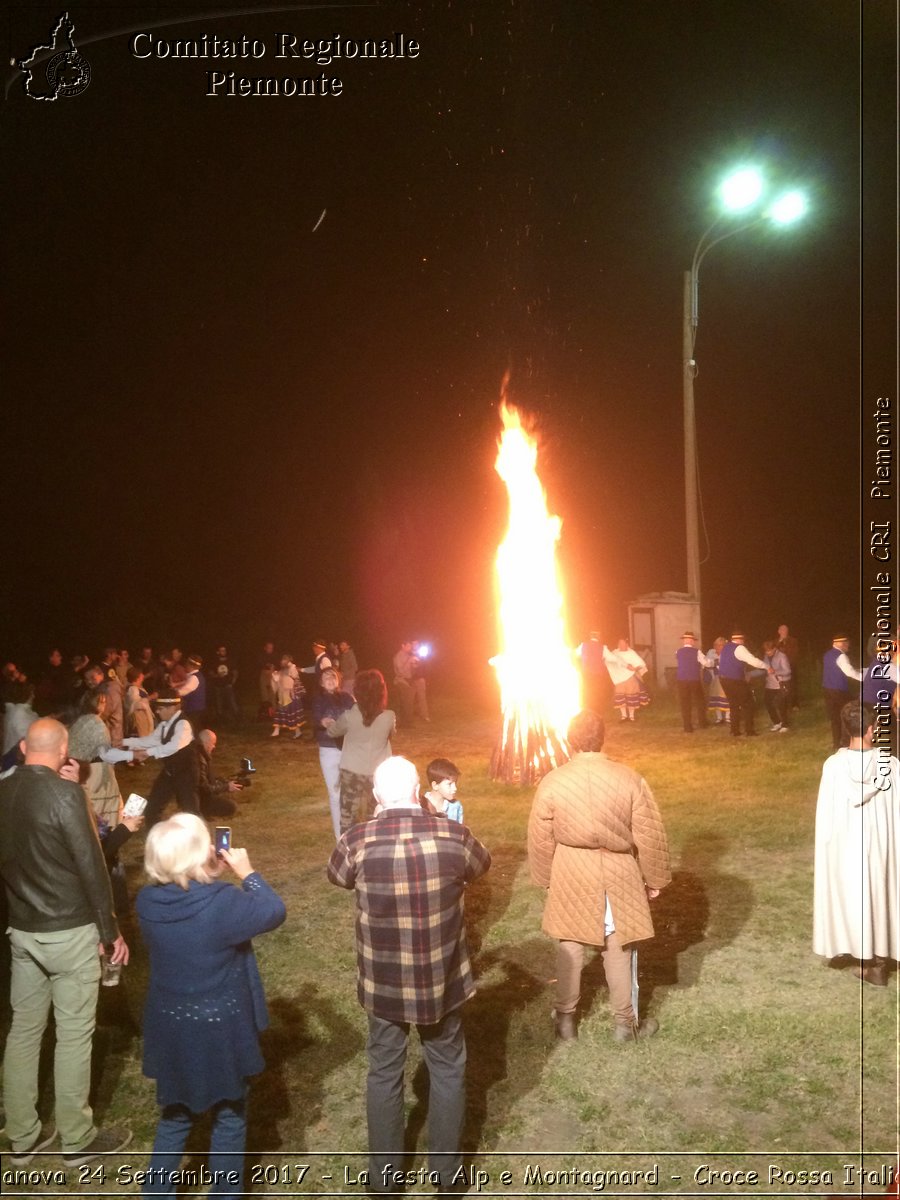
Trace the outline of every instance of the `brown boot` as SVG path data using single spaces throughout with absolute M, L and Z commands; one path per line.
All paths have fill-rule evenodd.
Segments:
M 854 968 L 854 974 L 862 981 L 874 986 L 887 987 L 887 959 L 877 957 L 870 961 Z
M 646 1018 L 643 1022 L 631 1024 L 615 1024 L 613 1032 L 613 1040 L 622 1043 L 647 1039 L 655 1035 L 659 1027 L 658 1022 L 652 1018 Z
M 578 1037 L 574 1012 L 568 1013 L 557 1013 L 555 1016 L 555 1028 L 556 1036 L 561 1040 L 574 1040 Z

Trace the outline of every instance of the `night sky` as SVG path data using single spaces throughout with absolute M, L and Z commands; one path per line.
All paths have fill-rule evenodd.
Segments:
M 505 490 L 494 472 L 501 376 L 510 368 L 512 398 L 531 415 L 542 438 L 541 469 L 552 510 L 561 515 L 572 642 L 594 626 L 612 639 L 624 625 L 626 601 L 648 591 L 686 588 L 681 405 L 681 277 L 715 209 L 715 185 L 733 163 L 761 162 L 775 185 L 806 185 L 813 204 L 807 221 L 791 231 L 750 230 L 713 249 L 701 272 L 696 401 L 708 558 L 703 565 L 704 643 L 739 622 L 754 646 L 784 620 L 810 649 L 825 649 L 837 627 L 860 628 L 860 432 L 873 389 L 893 388 L 894 114 L 895 9 L 875 1 L 825 0 L 487 0 L 263 10 L 263 5 L 80 5 L 73 0 L 74 41 L 92 67 L 87 90 L 49 103 L 26 97 L 20 72 L 8 66 L 2 132 L 7 219 L 4 223 L 4 541 L 0 655 L 20 659 L 59 642 L 64 650 L 171 642 L 206 653 L 222 639 L 248 654 L 268 634 L 302 656 L 312 636 L 349 637 L 365 661 L 383 664 L 403 633 L 434 639 L 444 663 L 465 671 L 495 651 L 492 560 L 505 523 Z M 304 39 L 407 36 L 421 44 L 418 59 L 316 63 L 274 57 L 278 32 Z M 208 70 L 246 75 L 340 77 L 340 97 L 207 97 Z M 128 46 L 138 30 L 166 40 L 247 35 L 266 45 L 263 59 L 136 59 Z M 63 1 L 12 7 L 6 61 L 49 39 Z

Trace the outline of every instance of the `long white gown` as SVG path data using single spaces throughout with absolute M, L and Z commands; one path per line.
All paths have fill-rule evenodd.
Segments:
M 824 762 L 816 813 L 813 951 L 829 958 L 845 954 L 866 960 L 873 957 L 900 958 L 900 783 L 900 761 L 878 749 L 858 750 L 841 749 Z

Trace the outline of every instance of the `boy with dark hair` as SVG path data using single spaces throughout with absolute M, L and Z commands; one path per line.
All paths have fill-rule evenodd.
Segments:
M 429 782 L 429 789 L 423 796 L 433 815 L 442 815 L 461 824 L 463 823 L 463 808 L 461 803 L 455 799 L 460 771 L 454 763 L 445 758 L 438 758 L 429 763 L 426 772 L 426 778 Z

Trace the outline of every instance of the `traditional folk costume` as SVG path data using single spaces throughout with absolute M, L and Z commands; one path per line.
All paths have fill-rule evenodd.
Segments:
M 862 681 L 863 673 L 852 666 L 846 652 L 848 639 L 844 635 L 840 635 L 833 640 L 832 648 L 823 654 L 822 683 L 824 703 L 831 725 L 833 750 L 847 746 L 849 742 L 841 723 L 841 710 L 850 699 L 849 680 Z
M 871 749 L 840 749 L 825 761 L 818 796 L 816 817 L 813 952 L 830 958 L 847 954 L 859 959 L 900 959 L 900 761 L 879 748 Z
M 692 632 L 688 631 L 683 636 L 683 645 L 676 650 L 676 680 L 684 732 L 693 733 L 692 707 L 696 705 L 698 725 L 702 728 L 707 726 L 706 701 L 701 674 L 701 670 L 710 668 L 710 660 L 696 647 L 696 640 Z
M 642 678 L 647 671 L 646 662 L 631 648 L 611 650 L 603 646 L 603 657 L 615 689 L 613 702 L 620 714 L 621 719 L 634 721 L 636 711 L 650 703 L 650 697 L 643 685 Z
M 708 680 L 707 705 L 708 712 L 715 715 L 715 724 L 730 723 L 730 707 L 719 676 L 719 653 L 713 646 L 707 653 L 707 658 L 710 663 Z
M 278 736 L 282 727 L 294 733 L 295 738 L 300 736 L 300 727 L 304 721 L 302 705 L 304 690 L 298 670 L 294 664 L 290 663 L 272 673 L 272 688 L 274 693 L 275 705 L 272 736 Z

